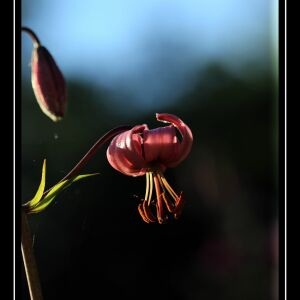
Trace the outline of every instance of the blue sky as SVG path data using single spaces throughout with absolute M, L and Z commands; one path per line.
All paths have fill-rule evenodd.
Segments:
M 194 71 L 213 60 L 220 61 L 235 72 L 248 63 L 260 65 L 271 55 L 271 50 L 276 50 L 277 40 L 276 0 L 139 0 L 112 0 L 108 1 L 94 0 L 42 0 L 22 0 L 22 25 L 30 27 L 36 32 L 45 46 L 50 50 L 66 76 L 78 78 L 113 89 L 126 87 L 137 100 L 143 97 L 145 103 L 152 104 L 163 99 L 171 99 L 174 94 L 186 89 Z M 30 59 L 31 47 L 29 37 L 22 35 L 22 56 L 26 67 Z M 29 74 L 25 67 L 22 73 Z

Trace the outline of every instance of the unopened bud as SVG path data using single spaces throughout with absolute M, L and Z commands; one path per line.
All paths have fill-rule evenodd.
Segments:
M 65 81 L 62 74 L 48 50 L 44 46 L 39 45 L 33 49 L 31 66 L 32 64 L 32 86 L 38 103 L 43 112 L 55 122 L 61 120 L 64 115 L 66 107 L 67 102 L 66 93 L 66 86 Z
M 67 105 L 66 84 L 63 76 L 52 56 L 46 48 L 42 46 L 40 41 L 34 32 L 29 27 L 22 27 L 22 31 L 26 32 L 31 37 L 33 44 L 33 48 L 31 64 L 31 80 L 34 93 L 38 103 L 43 112 L 52 120 L 55 122 L 61 120 L 64 115 Z

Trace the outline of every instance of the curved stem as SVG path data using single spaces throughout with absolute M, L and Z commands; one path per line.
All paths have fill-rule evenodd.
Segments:
M 28 286 L 31 300 L 43 300 L 41 289 L 37 268 L 35 258 L 33 253 L 32 244 L 32 240 L 29 226 L 26 213 L 22 208 L 22 212 L 21 235 L 21 246 L 22 254 Z
M 96 153 L 102 145 L 114 137 L 114 136 L 132 128 L 132 126 L 121 126 L 112 129 L 102 136 L 90 149 L 84 156 L 68 174 L 57 183 L 59 183 L 72 177 L 76 176 L 80 171 L 87 163 Z M 51 188 L 46 191 L 45 191 L 43 195 L 47 194 L 51 189 Z
M 33 46 L 36 48 L 39 48 L 37 47 L 41 46 L 40 40 L 39 40 L 37 36 L 30 28 L 26 27 L 22 27 L 21 30 L 27 33 L 31 38 L 33 42 Z

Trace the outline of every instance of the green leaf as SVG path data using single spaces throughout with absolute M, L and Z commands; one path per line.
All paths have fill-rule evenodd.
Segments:
M 36 205 L 41 199 L 43 195 L 45 187 L 46 173 L 46 159 L 44 159 L 43 164 L 42 171 L 42 175 L 40 184 L 38 189 L 33 199 L 28 202 L 29 207 L 32 207 Z
M 57 184 L 53 187 L 51 189 L 44 197 L 42 200 L 43 201 L 47 199 L 53 197 L 51 196 L 55 196 L 59 193 L 65 188 L 69 181 L 70 180 L 65 180 Z
M 57 196 L 54 196 L 46 201 L 41 201 L 37 206 L 32 209 L 30 209 L 30 213 L 36 213 L 40 212 L 46 208 L 55 198 Z
M 39 201 L 35 207 L 30 209 L 30 213 L 37 213 L 43 210 L 51 204 L 51 203 L 57 196 L 59 194 L 65 189 L 67 188 L 73 183 L 82 179 L 100 174 L 98 173 L 94 173 L 92 174 L 85 174 L 79 175 L 71 179 L 65 180 L 57 184 L 53 187 L 51 189 L 45 196 L 41 201 Z

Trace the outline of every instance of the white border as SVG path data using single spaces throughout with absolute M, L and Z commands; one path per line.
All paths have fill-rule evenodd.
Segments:
M 15 192 L 15 38 L 16 40 L 15 31 L 16 31 L 15 24 L 15 1 L 13 1 L 13 299 L 15 299 L 15 294 L 16 290 L 15 283 L 15 269 L 16 271 L 15 264 L 15 214 L 15 199 L 16 201 Z

